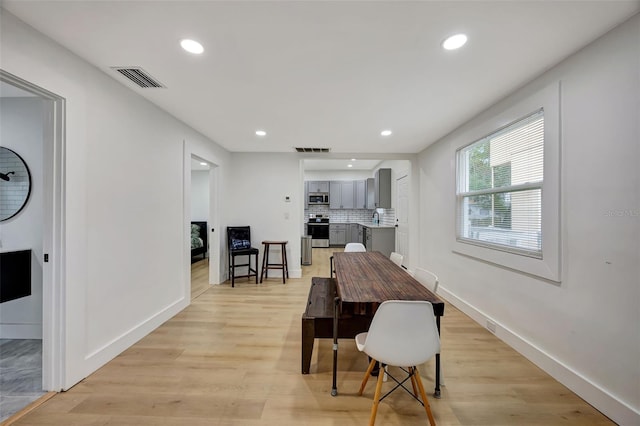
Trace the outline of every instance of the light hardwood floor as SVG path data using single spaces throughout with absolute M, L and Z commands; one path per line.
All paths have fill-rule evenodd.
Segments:
M 313 266 L 305 267 L 303 279 L 289 279 L 285 286 L 275 277 L 258 286 L 241 278 L 232 289 L 229 283 L 209 288 L 195 297 L 189 307 L 67 392 L 58 394 L 13 424 L 18 425 L 177 425 L 186 426 L 215 425 L 363 425 L 368 423 L 374 387 L 371 380 L 362 398 L 356 395 L 367 361 L 350 340 L 341 340 L 340 347 L 338 397 L 331 397 L 331 342 L 324 339 L 316 341 L 310 375 L 302 375 L 300 354 L 301 318 L 312 276 L 328 276 L 328 258 L 333 249 L 313 249 Z M 442 399 L 429 398 L 438 425 L 613 425 L 600 413 L 452 306 L 447 304 L 442 322 L 442 360 L 446 386 L 442 388 Z M 376 425 L 428 425 L 423 408 L 406 393 L 396 392 L 380 404 Z M 433 393 L 433 366 L 430 362 L 422 371 L 427 392 Z

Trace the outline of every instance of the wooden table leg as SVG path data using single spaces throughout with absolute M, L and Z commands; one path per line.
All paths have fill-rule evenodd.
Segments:
M 333 332 L 333 369 L 332 388 L 331 395 L 335 397 L 338 393 L 337 388 L 337 366 L 338 344 L 338 328 L 339 306 L 339 298 L 334 298 L 334 309 Z
M 434 397 L 438 399 L 442 398 L 441 397 L 440 382 L 440 353 L 437 353 L 435 357 L 435 386 Z M 436 319 L 438 333 L 440 336 L 440 316 L 437 316 Z

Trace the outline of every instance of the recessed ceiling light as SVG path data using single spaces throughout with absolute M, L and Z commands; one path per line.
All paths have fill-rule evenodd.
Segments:
M 256 130 L 255 134 L 258 136 L 262 136 L 260 137 L 266 136 L 266 131 L 262 130 Z
M 207 163 L 205 162 L 200 162 L 200 165 L 205 166 L 207 166 Z
M 356 161 L 356 159 L 354 158 L 352 158 L 351 161 Z
M 463 46 L 467 41 L 467 36 L 464 34 L 457 34 L 452 36 L 451 36 L 444 40 L 442 47 L 447 50 L 454 50 L 459 48 Z
M 354 166 L 352 164 L 348 164 L 347 168 L 348 167 L 350 168 Z
M 203 53 L 204 49 L 202 45 L 198 42 L 190 39 L 183 39 L 180 43 L 181 47 L 188 52 L 195 54 L 199 54 Z
M 381 136 L 390 136 L 392 133 L 392 131 L 390 130 L 384 130 L 380 132 Z

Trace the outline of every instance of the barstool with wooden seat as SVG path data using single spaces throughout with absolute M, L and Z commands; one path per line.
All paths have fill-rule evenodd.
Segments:
M 286 278 L 289 278 L 288 269 L 288 265 L 286 251 L 286 245 L 289 241 L 263 241 L 264 248 L 260 281 L 261 284 L 264 278 L 268 278 L 268 269 L 279 269 L 283 271 L 282 273 L 283 285 L 286 281 Z M 281 263 L 269 263 L 269 253 L 271 245 L 279 245 L 281 249 Z

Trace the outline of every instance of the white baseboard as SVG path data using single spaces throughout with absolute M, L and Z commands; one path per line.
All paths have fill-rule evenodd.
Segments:
M 302 278 L 302 269 L 290 269 L 289 272 L 289 277 L 292 278 Z M 270 271 L 269 274 L 269 278 L 274 278 L 278 277 L 280 278 L 282 277 L 282 273 L 283 272 L 275 270 L 277 271 Z M 227 270 L 226 274 L 221 282 L 214 285 L 225 283 L 223 282 L 225 282 L 230 279 L 230 278 Z
M 0 338 L 5 339 L 42 339 L 42 324 L 0 324 Z
M 134 344 L 187 307 L 190 302 L 190 298 L 183 298 L 176 301 L 139 324 L 101 347 L 88 354 L 85 358 L 87 362 L 87 371 L 85 376 L 91 374 L 113 359 L 125 350 Z M 63 389 L 66 390 L 75 384 L 73 383 Z
M 289 269 L 288 274 L 290 279 L 291 278 L 301 278 L 302 276 L 302 269 Z M 280 270 L 269 270 L 268 277 L 270 279 L 274 278 L 278 278 L 281 279 L 283 274 L 284 273 Z M 259 272 L 259 277 L 257 278 L 260 278 L 260 274 Z
M 439 286 L 438 293 L 441 297 L 459 309 L 483 327 L 488 328 L 488 322 L 491 322 L 491 328 L 495 328 L 495 331 L 491 330 L 496 336 L 579 396 L 612 420 L 621 425 L 640 425 L 640 412 L 614 396 L 569 366 L 563 363 L 500 323 L 441 286 Z M 442 321 L 446 321 L 446 314 Z
M 302 276 L 302 269 L 291 269 L 293 270 L 289 270 L 289 277 L 292 278 L 301 278 Z

